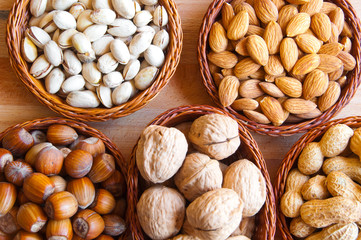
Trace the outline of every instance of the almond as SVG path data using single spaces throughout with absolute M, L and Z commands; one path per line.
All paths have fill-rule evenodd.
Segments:
M 249 110 L 254 110 L 258 108 L 259 104 L 256 100 L 249 98 L 243 98 L 235 100 L 231 106 L 234 110 L 238 111 Z
M 255 73 L 254 73 L 249 76 L 250 78 L 255 79 L 264 79 L 266 74 L 263 68 L 258 69 Z
M 229 68 L 231 69 L 222 69 L 221 72 L 224 77 L 229 76 L 234 76 L 234 73 L 233 68 Z
M 275 82 L 275 79 L 279 77 L 283 77 L 287 75 L 286 74 L 284 71 L 283 73 L 277 76 L 268 74 L 265 75 L 264 78 L 266 82 L 271 82 L 271 83 Z
M 246 116 L 248 118 L 252 121 L 262 124 L 268 124 L 272 122 L 263 114 L 255 111 L 249 110 L 244 110 L 243 112 Z
M 225 29 L 228 30 L 229 25 L 235 14 L 233 8 L 229 3 L 226 2 L 224 3 L 223 4 L 221 13 L 222 17 L 222 24 Z
M 309 73 L 314 70 L 319 66 L 320 62 L 320 56 L 316 54 L 309 54 L 307 55 L 306 55 L 297 61 L 292 71 L 293 74 L 297 75 L 301 75 Z
M 221 102 L 222 106 L 227 107 L 231 105 L 235 100 L 238 96 L 238 91 L 240 84 L 238 79 L 234 76 L 226 76 L 221 82 L 219 86 L 219 90 L 218 90 L 220 102 Z
M 322 45 L 322 42 L 312 35 L 308 34 L 299 34 L 295 39 L 297 44 L 302 51 L 306 53 L 317 53 L 320 49 Z
M 283 107 L 289 112 L 293 114 L 305 114 L 310 112 L 314 110 L 317 106 L 314 102 L 300 98 L 289 98 L 291 99 L 287 99 L 283 104 Z
M 349 71 L 353 70 L 354 69 L 356 65 L 356 61 L 354 57 L 349 53 L 344 51 L 342 51 L 336 56 L 342 61 L 344 68 L 344 70 Z
M 298 59 L 298 48 L 296 42 L 291 38 L 286 38 L 282 40 L 280 47 L 280 54 L 281 60 L 286 71 L 290 72 L 294 66 Z
M 279 77 L 275 79 L 275 82 L 278 88 L 286 95 L 292 97 L 300 97 L 302 94 L 302 83 L 298 80 L 294 78 L 288 77 Z
M 323 2 L 322 8 L 320 9 L 320 13 L 323 13 L 328 15 L 329 13 L 337 8 L 337 5 L 333 3 L 329 2 Z
M 271 21 L 277 21 L 278 17 L 278 10 L 276 5 L 270 0 L 258 0 L 254 2 L 254 7 L 257 15 L 260 20 L 265 24 L 266 24 Z
M 259 85 L 260 81 L 261 80 L 254 79 L 250 79 L 252 80 L 246 80 L 241 82 L 239 88 L 239 94 L 241 97 L 248 98 L 256 98 L 263 95 L 264 93 Z
M 228 40 L 226 35 L 226 31 L 225 30 L 221 24 L 217 22 L 215 22 L 212 26 L 209 36 L 209 45 L 212 50 L 217 53 L 221 52 L 226 50 L 228 44 Z
M 241 39 L 237 44 L 235 47 L 235 51 L 242 56 L 249 56 L 248 50 L 247 49 L 247 45 L 248 37 Z
M 331 22 L 329 18 L 326 14 L 322 13 L 315 13 L 317 14 L 313 15 L 311 23 L 311 28 L 312 30 L 316 35 L 319 39 L 325 42 L 329 40 L 331 36 Z
M 328 74 L 329 76 L 329 81 L 335 81 L 339 79 L 342 75 L 344 71 L 344 67 L 342 65 L 342 67 L 333 72 L 332 72 Z
M 281 90 L 273 83 L 267 82 L 261 82 L 259 84 L 262 90 L 267 94 L 271 96 L 276 98 L 283 97 L 285 96 Z
M 246 1 L 244 0 L 234 0 L 232 2 L 231 0 L 231 5 L 234 9 L 238 4 L 240 4 L 244 2 Z
M 341 93 L 341 89 L 340 84 L 334 81 L 330 81 L 328 88 L 324 94 L 318 99 L 318 108 L 323 112 L 327 110 L 334 105 L 337 101 Z
M 347 22 L 345 20 L 343 29 L 340 35 L 344 37 L 348 37 L 351 38 L 353 37 L 352 30 Z
M 317 108 L 315 108 L 315 109 L 307 113 L 301 114 L 296 114 L 295 116 L 299 118 L 306 119 L 311 119 L 316 118 L 320 116 L 321 116 L 322 112 Z
M 350 52 L 352 48 L 352 42 L 350 38 L 345 36 L 345 37 L 342 38 L 341 43 L 342 45 L 343 43 L 343 51 L 350 53 Z
M 249 36 L 253 35 L 257 35 L 262 37 L 264 34 L 264 29 L 258 26 L 254 25 L 249 25 L 248 30 L 246 35 Z
M 308 74 L 304 82 L 303 83 L 303 97 L 307 100 L 309 100 L 315 97 L 318 97 L 325 93 L 328 87 L 329 82 L 328 75 L 322 71 L 317 69 Z
M 227 33 L 227 37 L 231 40 L 238 40 L 245 36 L 245 35 L 247 32 L 249 24 L 249 17 L 248 12 L 243 10 L 244 11 L 241 11 L 237 14 L 234 17 L 231 21 L 228 27 Z
M 219 87 L 220 84 L 223 79 L 224 78 L 222 74 L 218 73 L 212 73 L 213 80 L 216 86 Z
M 318 67 L 318 69 L 326 73 L 330 73 L 342 67 L 343 63 L 339 58 L 331 55 L 323 54 L 319 54 L 320 58 L 320 64 Z
M 270 75 L 277 76 L 281 75 L 284 71 L 284 68 L 281 62 L 280 57 L 276 55 L 273 55 L 269 57 L 269 60 L 267 64 L 264 68 L 265 72 Z
M 308 15 L 312 16 L 320 11 L 323 5 L 323 0 L 309 0 L 311 1 L 305 4 L 300 7 L 300 12 L 304 12 L 310 14 Z
M 234 10 L 236 14 L 240 11 L 244 10 L 248 12 L 249 16 L 249 24 L 251 25 L 255 25 L 259 26 L 260 23 L 255 12 L 254 8 L 249 4 L 245 2 L 244 2 L 235 6 Z
M 344 47 L 342 44 L 338 43 L 328 43 L 323 45 L 322 45 L 318 53 L 319 54 L 326 54 L 334 56 L 336 56 L 341 52 Z
M 288 0 L 286 1 L 292 4 L 298 5 L 302 5 L 307 3 L 311 1 L 309 0 Z
M 280 10 L 279 15 L 278 22 L 284 34 L 286 33 L 286 28 L 290 20 L 297 14 L 298 14 L 298 10 L 296 6 L 292 5 L 286 5 Z
M 286 33 L 288 37 L 294 37 L 300 34 L 305 33 L 310 26 L 311 20 L 310 15 L 306 13 L 298 13 L 290 20 L 286 28 Z
M 328 14 L 331 21 L 333 23 L 337 26 L 338 32 L 341 33 L 344 27 L 345 22 L 345 18 L 344 13 L 341 8 L 337 7 L 336 9 L 332 11 Z
M 343 77 L 340 77 L 337 81 L 339 84 L 341 88 L 345 87 L 345 86 L 347 83 L 347 77 L 345 76 L 341 76 Z
M 272 97 L 266 97 L 261 100 L 260 104 L 262 111 L 267 118 L 271 121 L 274 126 L 279 126 L 284 122 L 285 118 L 284 111 L 281 105 L 278 100 Z
M 340 32 L 338 31 L 338 27 L 333 23 L 331 23 L 331 35 L 328 41 L 330 43 L 337 43 L 339 39 Z
M 269 55 L 266 43 L 263 38 L 257 35 L 253 35 L 246 38 L 248 39 L 246 44 L 247 50 L 252 59 L 257 63 L 263 66 L 265 66 L 267 64 L 269 57 Z
M 237 63 L 234 69 L 234 72 L 237 78 L 238 78 L 241 80 L 246 78 L 250 75 L 254 74 L 261 66 L 248 57 L 243 59 Z
M 272 1 L 276 6 L 279 11 L 283 6 L 287 5 L 285 4 L 287 3 L 283 0 L 272 0 Z
M 236 65 L 238 61 L 238 57 L 234 54 L 232 52 L 226 51 L 225 51 L 218 53 L 212 52 L 208 53 L 208 60 L 217 66 L 223 68 L 232 68 Z
M 267 25 L 265 29 L 263 37 L 267 45 L 268 50 L 271 55 L 279 53 L 280 45 L 283 38 L 283 35 L 282 30 L 278 23 L 274 21 L 270 21 Z

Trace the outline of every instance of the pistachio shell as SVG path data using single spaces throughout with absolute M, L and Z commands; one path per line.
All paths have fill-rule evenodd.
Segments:
M 46 77 L 54 67 L 51 63 L 49 63 L 44 55 L 41 55 L 35 60 L 30 69 L 30 73 L 34 78 L 39 79 Z
M 158 68 L 162 66 L 164 62 L 165 58 L 164 54 L 162 50 L 162 49 L 157 46 L 153 45 L 150 45 L 148 49 L 144 52 L 144 57 L 149 64 Z
M 111 42 L 115 39 L 112 36 L 107 34 L 92 43 L 92 47 L 94 51 L 97 56 L 102 55 L 103 55 L 108 52 L 110 52 L 110 46 Z
M 75 3 L 74 3 L 71 7 L 69 11 L 70 14 L 77 20 L 80 15 L 83 11 L 85 11 L 86 8 L 84 4 L 79 2 Z
M 97 68 L 96 63 L 92 62 L 88 63 L 85 63 L 83 64 L 82 73 L 85 80 L 92 84 L 99 84 L 102 78 L 102 74 L 101 73 Z
M 96 92 L 98 97 L 101 102 L 105 107 L 110 108 L 113 106 L 112 101 L 112 92 L 110 88 L 103 85 L 101 85 L 96 88 Z
M 72 36 L 72 42 L 73 46 L 77 51 L 79 53 L 86 53 L 91 51 L 92 50 L 91 43 L 87 36 L 83 33 L 79 33 L 79 32 Z
M 97 66 L 100 71 L 105 74 L 109 73 L 113 71 L 117 68 L 118 64 L 117 60 L 113 57 L 112 53 L 106 53 L 98 59 L 98 61 Z
M 135 17 L 133 19 L 134 24 L 138 27 L 142 27 L 147 25 L 148 23 L 152 21 L 153 17 L 152 14 L 148 11 L 146 9 L 135 14 Z
M 161 27 L 167 25 L 168 21 L 168 15 L 166 9 L 162 6 L 158 6 L 154 12 L 153 15 L 153 20 L 154 24 Z
M 60 90 L 61 86 L 65 79 L 65 75 L 62 70 L 58 68 L 54 68 L 46 77 L 45 82 L 45 87 L 48 92 L 52 94 L 54 94 L 58 92 Z
M 60 37 L 60 31 L 62 30 L 58 29 L 53 33 L 52 40 L 58 43 L 59 35 Z
M 30 3 L 30 11 L 33 16 L 38 17 L 45 13 L 45 9 L 46 11 L 47 0 L 31 0 Z
M 52 7 L 57 10 L 66 10 L 70 8 L 73 4 L 77 2 L 77 0 L 52 0 Z
M 69 94 L 66 99 L 66 102 L 70 105 L 74 107 L 87 108 L 94 108 L 99 106 L 100 102 L 96 94 L 96 93 L 93 92 L 89 90 L 86 90 L 82 91 L 76 91 L 69 93 Z
M 112 0 L 92 0 L 92 5 L 93 9 L 113 9 L 113 7 L 111 1 Z
M 21 46 L 22 56 L 23 54 L 24 59 L 28 62 L 34 62 L 38 55 L 37 47 L 35 45 L 28 37 L 25 37 L 22 41 Z
M 91 49 L 87 52 L 83 53 L 77 53 L 77 56 L 80 61 L 84 63 L 88 63 L 94 61 L 96 58 L 95 53 L 93 49 Z
M 91 13 L 90 18 L 94 23 L 99 24 L 103 24 L 108 25 L 112 23 L 116 18 L 116 14 L 113 10 L 109 9 L 96 9 Z
M 63 63 L 62 65 L 64 69 L 67 73 L 71 75 L 75 75 L 79 74 L 82 70 L 82 65 L 81 63 L 74 52 L 70 50 L 65 50 L 63 56 Z
M 92 9 L 92 0 L 79 0 L 79 2 L 84 4 L 86 7 L 86 9 Z
M 144 52 L 151 44 L 154 35 L 152 32 L 148 32 L 148 31 L 146 32 L 138 33 L 138 34 L 134 36 L 129 46 L 129 50 L 131 54 L 136 56 Z
M 61 87 L 63 91 L 66 94 L 75 91 L 81 90 L 83 89 L 85 85 L 85 81 L 82 75 L 76 75 L 68 78 L 64 81 Z
M 60 65 L 63 61 L 63 53 L 61 49 L 56 42 L 55 42 L 51 40 L 44 46 L 44 54 L 47 59 L 50 63 L 56 67 Z
M 112 0 L 112 3 L 115 10 L 119 15 L 123 17 L 128 19 L 132 19 L 134 17 L 135 13 L 135 5 L 133 1 L 131 0 Z
M 53 17 L 56 11 L 51 11 L 53 12 L 46 13 L 39 23 L 38 26 L 48 33 L 51 33 L 58 29 L 58 28 L 54 22 L 53 19 Z
M 42 49 L 47 42 L 51 40 L 51 39 L 48 33 L 47 33 L 42 29 L 38 27 L 34 26 L 32 26 L 26 30 L 26 36 L 30 38 L 33 43 L 37 46 Z
M 76 27 L 76 21 L 74 17 L 69 12 L 65 11 L 56 11 L 53 16 L 53 20 L 56 25 L 59 29 L 65 30 L 70 29 L 75 29 Z
M 107 25 L 103 25 L 97 24 L 96 25 L 92 25 L 85 29 L 85 31 L 83 33 L 87 36 L 91 43 L 99 39 L 104 36 L 104 35 L 107 31 Z
M 141 3 L 145 5 L 154 5 L 158 3 L 158 0 L 140 0 Z
M 85 30 L 88 27 L 94 24 L 91 19 L 90 16 L 92 12 L 92 11 L 88 9 L 86 10 L 85 10 L 78 16 L 76 29 L 81 32 Z
M 135 85 L 137 89 L 142 90 L 143 90 L 149 87 L 153 82 L 157 74 L 158 70 L 157 68 L 153 66 L 150 66 L 143 69 L 136 75 L 135 80 Z
M 114 89 L 114 90 L 112 93 L 112 101 L 114 105 L 119 105 L 128 101 L 131 96 L 132 90 L 132 86 L 130 82 L 125 82 L 121 84 L 121 85 Z
M 111 72 L 103 76 L 103 82 L 105 86 L 111 88 L 115 88 L 119 86 L 124 80 L 123 77 L 121 73 L 117 71 L 113 71 L 115 72 Z
M 155 35 L 153 40 L 153 44 L 159 47 L 163 50 L 168 46 L 169 42 L 169 35 L 167 31 L 163 29 L 163 30 L 158 31 Z
M 68 29 L 61 33 L 58 38 L 58 44 L 61 49 L 66 49 L 72 47 L 72 38 L 74 34 L 78 33 L 78 31 L 74 29 Z
M 131 21 L 127 19 L 117 19 L 110 25 L 114 27 L 108 29 L 108 33 L 116 37 L 127 37 L 132 35 L 136 32 L 137 28 L 132 21 Z
M 140 64 L 139 60 L 132 60 L 128 62 L 128 63 L 125 67 L 123 71 L 123 75 L 125 80 L 130 80 L 134 78 L 138 73 L 140 69 Z
M 116 39 L 112 41 L 110 45 L 110 49 L 112 54 L 117 61 L 122 64 L 126 64 L 129 62 L 130 58 L 130 54 L 128 48 L 124 42 L 118 39 Z

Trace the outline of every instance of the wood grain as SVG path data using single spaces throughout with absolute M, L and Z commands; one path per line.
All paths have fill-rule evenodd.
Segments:
M 188 104 L 207 104 L 214 105 L 202 85 L 196 53 L 199 28 L 206 10 L 211 2 L 211 0 L 200 0 L 196 1 L 186 0 L 175 0 L 182 19 L 182 25 L 184 33 L 184 39 L 183 50 L 180 64 L 175 75 L 167 87 L 149 104 L 141 110 L 129 116 L 123 118 L 102 123 L 90 123 L 90 125 L 99 129 L 107 135 L 117 144 L 125 158 L 129 159 L 132 148 L 145 126 L 155 117 L 159 114 L 170 108 Z M 12 125 L 37 118 L 57 115 L 46 107 L 40 104 L 25 88 L 20 81 L 15 76 L 10 66 L 5 41 L 5 27 L 8 13 L 14 1 L 12 0 L 0 0 L 0 74 L 1 78 L 0 83 L 0 131 Z M 289 137 L 271 137 L 263 136 L 253 133 L 266 160 L 272 180 L 284 155 L 298 139 L 301 135 L 296 135 Z M 341 118 L 354 115 L 361 115 L 361 93 L 359 89 L 355 96 L 348 106 L 343 109 L 337 118 Z M 361 14 L 361 4 L 360 0 L 350 0 L 360 17 Z

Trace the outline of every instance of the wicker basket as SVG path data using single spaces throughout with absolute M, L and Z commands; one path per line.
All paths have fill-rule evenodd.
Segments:
M 278 127 L 271 125 L 260 124 L 253 121 L 231 108 L 230 106 L 225 109 L 235 116 L 243 124 L 248 128 L 258 133 L 273 136 L 287 136 L 303 132 L 329 120 L 337 114 L 351 99 L 360 83 L 360 78 L 361 68 L 360 64 L 361 58 L 361 48 L 360 44 L 361 40 L 361 24 L 353 7 L 347 0 L 330 0 L 344 10 L 346 20 L 349 24 L 354 34 L 352 54 L 355 58 L 357 63 L 355 69 L 347 75 L 348 81 L 346 85 L 343 89 L 340 97 L 336 104 L 323 113 L 321 116 L 310 120 L 306 120 L 298 123 L 290 123 L 282 125 Z M 207 55 L 208 49 L 208 35 L 213 24 L 216 21 L 224 2 L 231 2 L 228 0 L 214 0 L 205 15 L 203 21 L 200 31 L 198 47 L 198 58 L 203 82 L 208 92 L 213 100 L 218 106 L 222 107 L 219 99 L 217 86 L 215 84 L 208 65 Z
M 158 1 L 165 7 L 169 16 L 168 30 L 170 38 L 169 44 L 165 61 L 156 78 L 152 85 L 124 104 L 107 109 L 107 108 L 84 109 L 70 106 L 62 99 L 55 95 L 48 93 L 45 89 L 41 81 L 34 78 L 29 74 L 29 65 L 22 57 L 20 44 L 25 32 L 30 15 L 29 8 L 30 0 L 16 0 L 14 5 L 9 15 L 7 26 L 7 33 L 6 40 L 9 52 L 10 60 L 11 64 L 17 75 L 25 85 L 29 91 L 33 93 L 41 103 L 47 106 L 54 111 L 72 119 L 77 119 L 83 121 L 104 121 L 126 116 L 142 108 L 158 94 L 167 84 L 175 72 L 179 62 L 182 48 L 183 36 L 180 17 L 177 11 L 174 0 L 162 0 Z
M 17 128 L 24 128 L 28 131 L 35 130 L 43 130 L 47 129 L 50 125 L 57 124 L 62 124 L 67 125 L 75 129 L 79 134 L 90 137 L 95 137 L 101 139 L 105 145 L 108 152 L 115 158 L 116 162 L 116 167 L 123 175 L 127 180 L 127 171 L 128 167 L 126 162 L 116 145 L 106 136 L 98 130 L 91 127 L 83 123 L 72 120 L 61 118 L 46 118 L 42 119 L 38 119 L 18 124 L 8 128 L 0 133 L 0 143 L 6 134 L 10 131 Z M 128 234 L 122 234 L 121 236 L 125 239 Z M 129 226 L 129 219 L 126 218 L 127 225 Z M 127 188 L 129 188 L 128 185 L 127 183 Z M 129 227 L 127 232 L 129 232 Z
M 277 207 L 277 225 L 283 239 L 294 239 L 289 230 L 289 220 L 284 216 L 279 207 L 280 200 L 285 190 L 286 180 L 288 176 L 289 171 L 297 166 L 297 160 L 304 147 L 309 143 L 315 141 L 319 141 L 322 135 L 332 126 L 336 124 L 345 124 L 352 128 L 357 128 L 361 127 L 361 117 L 350 117 L 348 118 L 335 120 L 321 125 L 311 130 L 304 135 L 295 143 L 291 149 L 286 155 L 282 162 L 277 174 L 275 185 L 275 195 Z
M 267 187 L 267 196 L 266 203 L 257 216 L 257 228 L 253 239 L 260 240 L 269 240 L 274 239 L 276 215 L 275 216 L 274 196 L 272 191 L 272 187 L 267 169 L 266 164 L 256 142 L 248 131 L 239 123 L 239 134 L 241 141 L 241 145 L 235 154 L 231 158 L 233 157 L 233 161 L 240 159 L 241 157 L 246 158 L 254 162 L 261 171 L 266 181 Z M 155 118 L 149 125 L 159 125 L 171 127 L 183 122 L 192 121 L 203 115 L 214 113 L 229 115 L 227 112 L 210 106 L 181 106 L 167 111 Z M 132 183 L 128 187 L 128 205 L 127 214 L 129 218 L 131 231 L 132 235 L 132 239 L 142 240 L 146 238 L 140 226 L 136 212 L 136 207 L 138 199 L 139 188 L 138 181 L 138 170 L 136 166 L 135 153 L 137 146 L 136 144 L 133 150 L 128 173 L 128 183 Z

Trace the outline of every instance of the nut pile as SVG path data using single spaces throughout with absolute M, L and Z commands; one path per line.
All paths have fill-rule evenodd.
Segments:
M 10 131 L 4 136 L 0 150 L 0 239 L 62 239 L 66 240 L 77 239 L 112 239 L 125 231 L 126 227 L 123 219 L 126 206 L 124 195 L 126 190 L 124 177 L 121 172 L 117 170 L 114 157 L 106 152 L 105 146 L 101 139 L 93 137 L 88 138 L 77 133 L 74 129 L 66 125 L 55 124 L 50 126 L 46 132 L 36 130 L 29 132 L 23 128 L 18 128 Z
M 141 135 L 136 152 L 136 163 L 141 175 L 149 186 L 142 194 L 137 204 L 137 213 L 141 227 L 151 239 L 205 239 L 209 240 L 222 239 L 238 239 L 249 240 L 253 235 L 255 228 L 255 217 L 266 201 L 266 183 L 260 170 L 250 160 L 242 159 L 234 162 L 228 166 L 220 162 L 236 152 L 240 144 L 237 122 L 229 117 L 218 114 L 209 114 L 198 118 L 190 125 L 181 127 L 185 133 L 177 129 L 154 125 L 147 127 Z M 183 234 L 177 235 L 182 230 Z
M 225 107 L 231 106 L 235 111 L 242 111 L 245 116 L 258 123 L 279 126 L 286 122 L 297 122 L 317 117 L 334 105 L 340 97 L 341 90 L 347 83 L 346 73 L 353 70 L 356 64 L 356 60 L 350 53 L 352 46 L 352 32 L 345 19 L 344 12 L 335 4 L 321 0 L 235 0 L 230 3 L 224 3 L 221 12 L 221 19 L 213 24 L 209 34 L 209 46 L 210 50 L 208 54 L 209 66 L 214 81 L 217 86 L 220 103 Z
M 337 124 L 328 129 L 324 134 L 319 142 L 311 142 L 307 144 L 301 153 L 298 159 L 298 168 L 290 171 L 287 179 L 285 192 L 281 199 L 280 204 L 281 211 L 286 217 L 293 218 L 290 224 L 290 230 L 291 234 L 298 238 L 306 238 L 307 240 L 320 239 L 342 239 L 355 240 L 360 238 L 361 234 L 358 227 L 361 221 L 361 163 L 360 159 L 361 139 L 361 127 L 355 130 L 344 124 Z
M 45 79 L 44 84 L 47 91 L 66 99 L 69 105 L 82 108 L 95 108 L 101 104 L 107 108 L 125 103 L 134 96 L 138 90 L 145 90 L 152 84 L 165 60 L 165 54 L 169 41 L 169 35 L 167 31 L 168 16 L 165 8 L 158 4 L 158 0 L 92 0 L 55 0 L 51 1 L 43 0 L 31 0 L 30 5 L 31 19 L 21 46 L 24 59 L 31 64 L 30 73 L 35 79 Z

